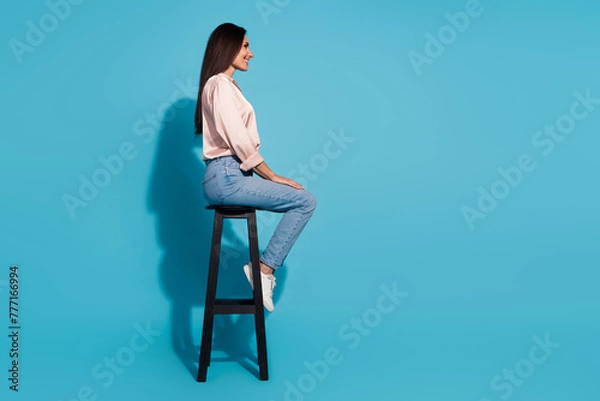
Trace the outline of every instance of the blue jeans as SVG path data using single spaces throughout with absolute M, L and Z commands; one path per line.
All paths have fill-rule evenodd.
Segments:
M 260 257 L 260 261 L 271 268 L 276 269 L 282 266 L 291 248 L 298 238 L 316 208 L 316 198 L 306 190 L 296 189 L 288 185 L 277 183 L 254 176 L 252 170 L 247 172 L 240 169 L 240 160 L 235 156 L 226 156 L 215 159 L 207 160 L 203 183 L 204 196 L 209 204 L 220 205 L 238 205 L 256 207 L 266 210 L 283 213 L 282 217 L 264 251 Z

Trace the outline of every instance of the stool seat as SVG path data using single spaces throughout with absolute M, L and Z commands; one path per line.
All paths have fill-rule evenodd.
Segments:
M 235 205 L 208 205 L 205 209 L 212 210 L 232 211 L 237 212 L 251 212 L 255 210 L 263 210 L 263 209 L 256 207 L 247 206 Z
M 258 358 L 259 380 L 268 380 L 268 370 L 264 313 L 261 281 L 256 218 L 256 210 L 262 210 L 259 208 L 241 205 L 218 205 L 210 204 L 205 209 L 215 210 L 214 218 L 205 305 L 197 382 L 205 382 L 207 378 L 207 371 L 210 364 L 212 345 L 212 334 L 215 315 L 244 314 L 254 314 Z M 246 299 L 223 299 L 217 298 L 216 289 L 221 247 L 221 240 L 223 228 L 223 219 L 246 219 L 247 223 L 253 287 L 253 297 Z

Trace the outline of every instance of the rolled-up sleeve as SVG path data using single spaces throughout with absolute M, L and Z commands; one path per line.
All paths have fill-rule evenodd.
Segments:
M 208 106 L 214 118 L 215 127 L 217 131 L 230 148 L 242 162 L 240 168 L 245 171 L 249 171 L 265 160 L 259 152 L 260 143 L 253 143 L 235 102 L 236 94 L 232 85 L 227 82 L 217 81 L 212 92 Z

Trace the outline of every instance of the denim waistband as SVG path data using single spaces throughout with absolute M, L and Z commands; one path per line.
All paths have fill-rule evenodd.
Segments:
M 235 155 L 230 155 L 226 156 L 221 156 L 216 158 L 204 160 L 207 166 L 213 162 L 219 161 L 221 164 L 221 162 L 226 164 L 227 165 L 239 165 L 243 162 Z
M 206 160 L 206 172 L 220 167 L 230 168 L 234 171 L 238 171 L 241 175 L 246 176 L 253 176 L 254 174 L 253 170 L 245 171 L 241 170 L 241 166 L 242 162 L 236 155 L 228 155 Z

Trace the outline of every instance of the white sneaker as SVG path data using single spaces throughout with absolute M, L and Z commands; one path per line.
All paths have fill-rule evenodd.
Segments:
M 261 282 L 263 301 L 263 305 L 269 312 L 273 312 L 274 306 L 272 299 L 273 290 L 276 284 L 276 279 L 273 274 L 269 275 L 264 274 L 261 270 Z M 252 278 L 251 262 L 243 266 L 244 271 L 249 282 L 253 290 L 254 288 Z

